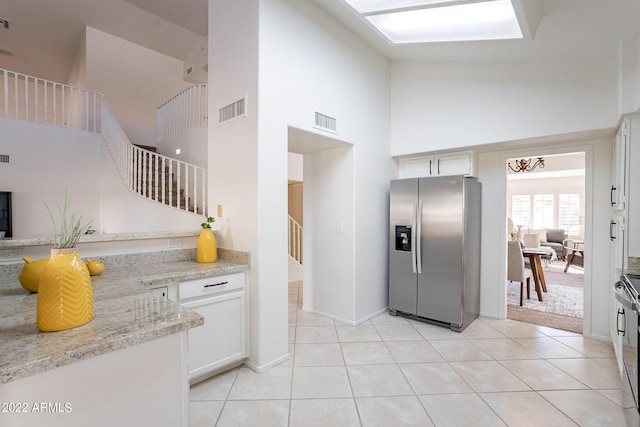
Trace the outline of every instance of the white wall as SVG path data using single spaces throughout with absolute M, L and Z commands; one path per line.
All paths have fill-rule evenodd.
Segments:
M 640 107 L 640 39 L 626 39 L 619 42 L 618 57 L 618 112 L 620 115 L 637 111 Z
M 561 62 L 452 62 L 446 63 L 394 62 L 391 69 L 391 155 L 403 155 L 569 133 L 615 127 L 618 119 L 617 69 L 615 61 Z
M 314 110 L 338 118 L 338 138 L 354 144 L 352 174 L 357 173 L 350 205 L 343 208 L 352 212 L 344 220 L 344 234 L 353 241 L 346 247 L 322 247 L 323 251 L 343 251 L 366 260 L 360 264 L 356 262 L 343 274 L 353 276 L 349 286 L 333 297 L 339 299 L 346 294 L 351 301 L 361 301 L 362 308 L 350 306 L 348 320 L 355 322 L 360 311 L 369 313 L 386 308 L 386 233 L 387 213 L 386 190 L 394 165 L 388 154 L 388 63 L 317 7 L 313 2 L 278 0 L 266 2 L 251 0 L 236 2 L 210 0 L 209 67 L 210 97 L 209 110 L 213 111 L 248 94 L 248 116 L 218 127 L 210 122 L 209 145 L 210 182 L 217 180 L 227 183 L 224 187 L 210 193 L 210 205 L 223 204 L 224 213 L 220 229 L 221 244 L 227 247 L 251 252 L 251 336 L 250 365 L 255 369 L 264 369 L 287 357 L 287 192 L 288 126 L 314 132 Z M 361 282 L 361 300 L 353 296 Z M 316 268 L 331 269 L 335 266 L 322 263 Z M 367 221 L 357 224 L 355 217 L 366 217 Z M 213 150 L 220 154 L 216 159 L 212 154 Z M 370 226 L 381 232 L 371 232 Z
M 386 232 L 388 225 L 388 181 L 395 173 L 395 164 L 389 156 L 389 66 L 387 61 L 321 10 L 313 2 L 281 0 L 261 3 L 260 37 L 261 55 L 260 92 L 261 136 L 266 134 L 270 142 L 281 141 L 288 125 L 312 133 L 324 133 L 314 129 L 314 111 L 326 114 L 337 119 L 337 134 L 329 136 L 353 145 L 349 156 L 339 150 L 334 153 L 305 153 L 305 203 L 316 194 L 335 188 L 329 203 L 317 205 L 319 209 L 311 223 L 307 215 L 309 208 L 305 205 L 305 227 L 314 230 L 309 240 L 305 232 L 305 247 L 313 246 L 313 254 L 305 253 L 305 269 L 304 304 L 306 309 L 318 311 L 357 324 L 387 307 L 387 271 Z M 342 177 L 353 176 L 353 190 L 346 179 L 343 188 L 320 181 L 308 182 L 307 158 L 317 167 L 323 165 L 339 169 Z M 345 286 L 335 288 L 326 281 L 327 270 L 333 270 Z M 339 257 L 351 264 L 351 268 L 338 268 L 333 264 Z M 343 222 L 343 234 L 338 236 L 335 230 L 337 220 Z M 284 224 L 285 209 L 284 204 L 276 224 Z M 331 231 L 318 242 L 316 230 Z M 352 301 L 349 311 L 336 300 Z M 335 301 L 332 307 L 322 301 Z M 274 164 L 277 169 L 283 168 L 283 164 Z M 308 294 L 313 289 L 313 302 Z M 348 165 L 347 158 L 352 158 L 352 165 Z M 282 237 L 286 237 L 286 230 L 282 229 Z M 313 262 L 313 267 L 307 268 L 308 262 Z M 282 156 L 278 162 L 287 161 Z
M 304 267 L 305 277 L 304 282 L 314 284 L 309 290 L 304 292 L 303 303 L 305 308 L 331 317 L 347 323 L 354 323 L 355 291 L 355 227 L 354 220 L 355 178 L 354 173 L 355 151 L 353 145 L 304 155 L 305 180 L 304 205 L 304 244 L 305 263 Z M 342 224 L 342 232 L 337 231 L 338 223 Z
M 10 155 L 10 164 L 0 164 L 0 191 L 12 191 L 13 221 L 13 238 L 53 237 L 53 226 L 43 202 L 44 200 L 55 215 L 57 201 L 64 202 L 65 189 L 71 197 L 70 211 L 83 218 L 83 223 L 91 219 L 94 229 L 101 227 L 100 206 L 100 174 L 95 172 L 100 170 L 100 153 L 101 141 L 98 135 L 89 133 L 7 119 L 0 119 L 0 153 Z
M 295 153 L 288 153 L 288 181 L 298 181 L 303 182 L 303 155 Z
M 71 197 L 71 212 L 83 217 L 83 222 L 91 220 L 93 228 L 100 233 L 115 233 L 169 231 L 198 231 L 202 216 L 188 213 L 151 202 L 131 193 L 125 189 L 99 134 L 36 124 L 7 119 L 0 119 L 0 153 L 10 155 L 10 164 L 0 164 L 0 191 L 12 191 L 13 219 L 13 237 L 22 239 L 39 237 L 50 238 L 53 233 L 51 221 L 42 200 L 55 210 L 57 200 L 63 202 L 66 189 Z
M 286 326 L 280 334 L 279 325 L 283 323 L 280 318 L 273 324 L 268 317 L 271 301 L 273 310 L 282 310 L 286 316 L 286 305 L 281 307 L 277 285 L 263 269 L 262 253 L 258 251 L 259 230 L 258 223 L 261 212 L 258 207 L 258 100 L 258 20 L 257 1 L 228 2 L 221 0 L 209 0 L 209 36 L 208 49 L 210 66 L 208 70 L 209 92 L 208 109 L 211 118 L 208 129 L 209 201 L 210 210 L 217 205 L 222 205 L 222 217 L 217 220 L 219 231 L 217 238 L 219 245 L 227 248 L 249 252 L 251 257 L 249 277 L 250 336 L 249 353 L 250 362 L 255 369 L 261 369 L 274 360 L 287 357 Z M 219 126 L 215 119 L 219 108 L 242 98 L 247 94 L 247 115 Z M 283 284 L 286 283 L 286 258 Z M 282 185 L 282 191 L 286 192 L 286 180 Z
M 102 93 L 130 140 L 135 144 L 155 146 L 156 108 L 189 86 L 183 79 L 183 62 L 90 27 L 86 27 L 86 89 Z
M 207 169 L 208 159 L 208 131 L 207 127 L 196 127 L 183 130 L 176 134 L 157 142 L 157 152 L 163 155 Z M 175 151 L 180 148 L 180 155 Z

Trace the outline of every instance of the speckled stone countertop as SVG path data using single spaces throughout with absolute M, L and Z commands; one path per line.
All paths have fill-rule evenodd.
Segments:
M 0 278 L 0 384 L 9 382 L 64 365 L 166 336 L 203 324 L 203 317 L 199 314 L 150 292 L 153 285 L 210 277 L 244 271 L 249 267 L 244 261 L 219 259 L 216 263 L 200 264 L 190 260 L 143 262 L 130 265 L 108 266 L 101 275 L 92 277 L 94 296 L 94 318 L 88 324 L 68 330 L 55 332 L 39 332 L 36 323 L 37 294 L 30 294 L 20 286 L 17 277 L 12 279 Z M 150 254 L 148 259 L 153 259 L 154 255 Z

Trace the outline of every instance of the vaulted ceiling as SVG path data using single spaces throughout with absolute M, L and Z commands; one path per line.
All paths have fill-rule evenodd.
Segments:
M 56 81 L 66 82 L 85 24 L 98 29 L 181 60 L 200 44 L 207 33 L 207 0 L 4 0 L 0 4 L 0 17 L 9 21 L 9 29 L 0 29 L 0 67 Z M 620 39 L 636 42 L 640 37 L 640 0 L 513 0 L 525 4 L 539 3 L 543 15 L 532 39 L 474 42 L 455 42 L 393 46 L 369 25 L 360 19 L 343 0 L 312 0 L 321 8 L 391 60 L 454 61 L 527 61 L 615 59 Z

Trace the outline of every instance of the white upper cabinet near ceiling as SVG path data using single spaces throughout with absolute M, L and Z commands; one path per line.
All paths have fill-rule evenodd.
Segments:
M 447 176 L 456 175 L 475 176 L 474 163 L 474 157 L 472 152 L 461 152 L 452 154 L 416 157 L 400 159 L 399 164 L 399 178 L 406 178 L 436 176 Z

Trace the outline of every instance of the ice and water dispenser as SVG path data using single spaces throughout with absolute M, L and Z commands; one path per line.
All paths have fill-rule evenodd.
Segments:
M 405 225 L 397 225 L 395 228 L 395 249 L 399 251 L 406 251 L 411 252 L 411 237 L 412 227 Z

